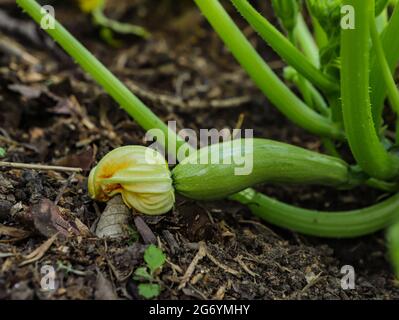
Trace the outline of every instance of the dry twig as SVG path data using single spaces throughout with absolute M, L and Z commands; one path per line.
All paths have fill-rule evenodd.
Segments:
M 182 278 L 181 282 L 178 288 L 180 290 L 184 288 L 190 279 L 199 261 L 203 259 L 206 255 L 207 251 L 205 243 L 201 241 L 199 244 L 199 249 L 196 255 L 191 262 Z
M 44 170 L 48 170 L 66 172 L 72 172 L 81 173 L 83 170 L 80 168 L 69 167 L 57 166 L 46 165 L 34 164 L 29 164 L 12 162 L 8 162 L 0 161 L 0 167 L 6 167 L 18 169 L 23 169 Z

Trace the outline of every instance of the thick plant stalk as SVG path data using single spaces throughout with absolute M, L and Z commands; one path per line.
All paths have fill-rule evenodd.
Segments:
M 356 221 L 352 220 L 353 216 L 346 213 L 322 213 L 318 211 L 306 210 L 278 202 L 251 189 L 246 190 L 230 198 L 249 206 L 253 212 L 268 222 L 303 233 L 327 237 L 353 237 L 371 233 L 388 225 L 399 211 L 399 194 L 375 206 L 357 211 Z M 57 22 L 54 30 L 46 30 L 51 36 L 56 37 L 60 43 L 77 62 L 85 65 L 85 69 L 101 85 L 114 93 L 115 99 L 119 102 L 121 96 L 129 90 L 111 74 L 113 81 L 106 79 L 111 73 L 92 55 L 71 35 Z M 145 129 L 155 127 L 167 134 L 168 129 L 157 116 L 141 103 L 134 103 L 138 98 L 134 98 L 131 102 L 127 101 L 128 105 L 125 110 Z M 39 5 L 33 0 L 17 0 L 18 4 L 39 23 L 42 16 Z M 367 220 L 367 228 L 363 227 L 359 231 L 359 226 L 362 222 L 364 210 L 373 218 Z M 166 147 L 172 142 L 166 141 Z M 129 92 L 127 99 L 133 94 Z M 330 218 L 335 220 L 332 225 Z M 324 219 L 317 219 L 320 215 Z M 85 56 L 83 60 L 80 56 Z M 181 145 L 185 144 L 184 140 Z
M 380 33 L 384 30 L 388 23 L 388 12 L 386 8 L 385 8 L 380 15 L 379 15 L 375 18 L 377 30 L 379 34 Z
M 328 37 L 327 35 L 321 26 L 319 22 L 315 17 L 311 16 L 313 28 L 314 28 L 314 38 L 318 48 L 322 48 L 326 46 L 328 43 Z
M 387 231 L 387 235 L 388 249 L 391 261 L 397 278 L 399 279 L 399 221 L 396 221 L 394 224 L 389 227 Z
M 269 222 L 275 225 L 308 235 L 330 238 L 352 238 L 366 235 L 377 231 L 388 226 L 399 217 L 399 193 L 376 205 L 363 209 L 350 211 L 336 212 L 324 212 L 313 210 L 301 209 L 281 202 L 249 189 L 231 197 L 232 200 L 235 200 L 249 207 L 252 212 L 260 218 Z
M 313 85 L 311 82 L 310 82 L 292 67 L 286 67 L 284 71 L 284 77 L 291 80 L 297 87 L 301 94 L 305 103 L 311 108 L 317 111 L 322 115 L 330 119 L 330 111 L 324 100 L 322 96 Z M 307 33 L 307 28 L 299 30 L 299 16 L 298 19 L 298 23 L 294 29 L 288 31 L 288 37 L 292 44 L 296 47 L 303 46 L 300 42 L 300 40 L 305 40 L 301 38 L 303 33 Z
M 295 84 L 301 93 L 304 100 L 308 106 L 317 111 L 322 115 L 328 118 L 331 118 L 331 111 L 324 100 L 323 96 L 319 92 L 313 85 L 312 83 L 307 80 L 292 67 L 291 66 L 284 69 L 284 77 Z M 305 54 L 310 60 L 313 65 L 319 67 L 319 60 L 318 49 L 306 24 L 301 14 L 298 17 L 298 21 L 294 30 L 288 31 L 289 39 L 294 46 L 301 47 Z
M 374 49 L 376 53 L 376 58 L 380 67 L 380 71 L 382 74 L 385 85 L 387 87 L 388 97 L 391 104 L 392 109 L 399 115 L 399 92 L 397 88 L 389 66 L 385 56 L 381 42 L 376 24 L 374 20 L 374 16 L 371 16 L 370 26 L 371 28 L 371 36 L 373 43 Z
M 294 34 L 301 48 L 304 53 L 315 67 L 320 68 L 320 60 L 319 49 L 306 23 L 302 14 L 299 14 L 298 19 L 297 25 L 295 29 Z M 329 118 L 331 117 L 331 111 L 328 107 L 323 97 L 319 92 L 313 85 L 312 83 L 308 82 L 307 85 L 313 100 L 315 108 L 319 112 L 323 115 Z
M 281 33 L 265 18 L 260 14 L 249 4 L 247 0 L 231 0 L 237 9 L 248 22 L 273 49 L 290 65 L 303 75 L 307 79 L 320 88 L 326 91 L 335 91 L 339 90 L 338 85 L 329 77 L 316 68 L 308 58 L 300 51 Z M 200 0 L 196 3 L 204 2 Z M 212 20 L 208 19 L 212 24 Z
M 330 118 L 331 116 L 331 110 L 328 106 L 323 97 L 315 87 L 308 81 L 301 76 L 296 70 L 291 67 L 286 67 L 284 70 L 284 78 L 289 81 L 293 83 L 298 89 L 301 93 L 308 106 L 310 106 L 318 112 L 324 116 Z
M 370 15 L 373 14 L 374 0 L 345 0 L 344 4 L 353 6 L 355 10 L 356 20 L 356 24 L 354 29 L 343 29 L 341 33 L 341 58 L 342 62 L 341 79 L 341 90 L 343 106 L 343 114 L 345 129 L 351 150 L 356 160 L 363 170 L 372 177 L 384 180 L 392 179 L 397 177 L 399 172 L 399 162 L 397 158 L 387 152 L 382 144 L 376 131 L 374 125 L 372 118 L 369 91 L 369 63 Z
M 376 129 L 379 130 L 382 123 L 382 112 L 387 91 L 385 82 L 383 80 L 383 76 L 380 71 L 380 67 L 377 59 L 375 50 L 372 51 L 370 78 L 370 92 L 372 92 L 371 101 L 373 117 Z M 385 28 L 380 37 L 387 62 L 392 74 L 395 69 L 399 60 L 399 43 L 398 39 L 399 21 L 399 1 L 396 5 L 388 24 Z
M 296 26 L 295 34 L 299 42 L 304 53 L 315 67 L 319 69 L 320 63 L 319 49 L 316 43 L 302 15 L 300 14 L 298 18 L 297 28 Z
M 344 139 L 344 134 L 340 127 L 328 119 L 320 115 L 305 104 L 285 85 L 263 60 L 238 28 L 224 9 L 218 0 L 194 0 L 213 27 L 219 34 L 229 49 L 269 100 L 283 113 L 293 122 L 313 133 L 323 136 L 339 139 Z M 298 50 L 286 39 L 285 39 L 290 47 Z M 308 62 L 311 68 L 317 69 Z

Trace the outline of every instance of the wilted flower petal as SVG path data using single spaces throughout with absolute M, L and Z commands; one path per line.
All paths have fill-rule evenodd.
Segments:
M 120 193 L 126 205 L 142 213 L 154 215 L 168 212 L 173 206 L 175 199 L 171 175 L 166 160 L 161 154 L 154 150 L 143 146 L 126 146 L 115 149 L 107 154 L 90 173 L 88 184 L 89 193 L 92 198 L 101 201 L 106 201 L 116 194 Z

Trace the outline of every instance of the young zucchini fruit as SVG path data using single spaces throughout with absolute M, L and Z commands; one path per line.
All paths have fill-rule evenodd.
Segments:
M 117 193 L 121 193 L 126 204 L 145 214 L 164 214 L 172 208 L 174 201 L 174 190 L 185 197 L 198 200 L 208 200 L 221 199 L 257 184 L 270 182 L 279 183 L 317 184 L 345 188 L 353 187 L 361 182 L 362 178 L 352 171 L 349 165 L 342 160 L 307 150 L 287 144 L 264 139 L 239 139 L 209 146 L 193 152 L 179 164 L 170 173 L 166 161 L 161 154 L 152 149 L 140 146 L 127 146 L 115 149 L 105 156 L 91 172 L 89 179 L 89 194 L 96 200 L 105 201 Z
M 352 171 L 348 164 L 342 160 L 334 157 L 324 155 L 291 145 L 266 139 L 258 139 L 239 139 L 208 146 L 193 153 L 173 169 L 172 174 L 175 189 L 179 193 L 189 198 L 200 200 L 209 200 L 220 199 L 255 185 L 263 183 L 317 184 L 342 188 L 350 188 L 360 183 L 361 177 Z

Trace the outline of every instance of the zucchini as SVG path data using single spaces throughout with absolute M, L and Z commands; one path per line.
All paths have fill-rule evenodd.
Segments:
M 360 182 L 361 178 L 357 176 L 346 162 L 337 158 L 321 154 L 298 147 L 283 143 L 265 139 L 253 139 L 240 139 L 212 145 L 198 150 L 186 158 L 172 170 L 175 191 L 189 198 L 199 200 L 209 200 L 220 199 L 252 186 L 262 183 L 279 183 L 316 184 L 341 188 L 352 187 Z

